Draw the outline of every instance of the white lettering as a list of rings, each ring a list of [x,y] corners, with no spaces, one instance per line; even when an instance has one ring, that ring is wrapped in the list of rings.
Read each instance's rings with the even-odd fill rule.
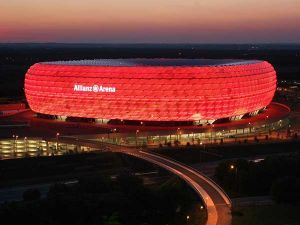
[[[77,92],[96,92],[94,93],[101,92],[116,92],[116,88],[114,87],[108,87],[100,85],[100,86],[95,84],[95,85],[90,86],[86,86],[77,84],[75,84],[73,90]]]

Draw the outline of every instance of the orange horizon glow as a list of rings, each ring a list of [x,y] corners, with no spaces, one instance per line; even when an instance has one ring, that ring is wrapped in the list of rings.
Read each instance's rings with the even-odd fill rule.
[[[230,42],[300,42],[300,27],[298,23],[300,19],[300,1],[296,0],[229,0],[225,1],[217,0],[192,0],[188,1],[170,0],[161,1],[157,0],[148,1],[138,0],[118,0],[113,1],[107,0],[88,0],[84,1],[76,0],[67,0],[63,1],[55,0],[49,1],[27,0],[12,0],[1,3],[0,24],[0,42],[106,42],[110,43],[117,42],[164,42],[168,43],[189,42],[219,42],[223,43]]]

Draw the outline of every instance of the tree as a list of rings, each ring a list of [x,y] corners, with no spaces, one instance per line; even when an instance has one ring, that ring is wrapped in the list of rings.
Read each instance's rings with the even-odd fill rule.
[[[273,183],[271,189],[271,195],[273,199],[277,202],[282,203],[298,203],[300,200],[300,178],[298,177],[293,176],[290,176],[286,177],[280,178],[274,182]]]

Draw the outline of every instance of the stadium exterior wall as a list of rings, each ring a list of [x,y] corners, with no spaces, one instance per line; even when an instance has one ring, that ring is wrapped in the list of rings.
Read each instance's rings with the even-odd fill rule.
[[[73,65],[38,63],[33,65],[28,71],[25,78],[25,92],[30,108],[37,113],[74,117],[153,121],[180,121],[213,120],[242,115],[246,113],[253,112],[266,106],[271,102],[276,88],[276,74],[272,65],[264,61],[231,65],[209,66],[143,66],[139,65],[133,66]]]

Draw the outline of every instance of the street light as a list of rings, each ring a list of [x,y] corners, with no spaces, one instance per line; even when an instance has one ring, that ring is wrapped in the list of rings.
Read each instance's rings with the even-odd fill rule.
[[[12,136],[14,140],[14,146],[13,151],[15,151],[15,147],[16,143],[15,135],[12,135]]]
[[[14,156],[17,151],[17,143],[18,135],[13,135],[15,145],[13,151]]]
[[[235,178],[237,193],[239,191],[238,178],[237,174],[238,176],[238,167],[233,164],[230,165],[230,170],[234,170],[235,172]]]
[[[202,158],[201,149],[199,149],[199,156],[200,164],[202,162]],[[199,144],[202,146],[203,144],[202,140]],[[205,146],[205,145],[204,144],[204,146]]]
[[[265,127],[266,129],[264,130],[268,131],[268,120],[269,116],[267,115],[265,118]]]
[[[58,151],[58,140],[60,133],[57,132],[56,135],[56,151]]]
[[[136,139],[135,137],[136,141],[136,148],[137,146],[137,136],[139,132],[139,130],[136,130]]]
[[[188,214],[186,217],[187,223],[189,221],[190,217]]]
[[[248,123],[249,127],[249,130],[247,134],[247,140],[251,134],[251,122]]]
[[[113,133],[112,138],[112,142],[115,143],[117,139],[115,134],[117,130],[115,127],[112,131]]]
[[[18,143],[18,140],[17,142],[18,136],[18,135],[15,136],[16,140],[16,153],[18,149],[17,150],[18,145],[17,147]]]
[[[25,152],[27,152],[27,137],[24,137],[24,142],[25,148]]]
[[[176,134],[177,138],[177,141],[179,141],[179,134],[177,133],[180,133],[180,127],[178,127],[177,130]]]

